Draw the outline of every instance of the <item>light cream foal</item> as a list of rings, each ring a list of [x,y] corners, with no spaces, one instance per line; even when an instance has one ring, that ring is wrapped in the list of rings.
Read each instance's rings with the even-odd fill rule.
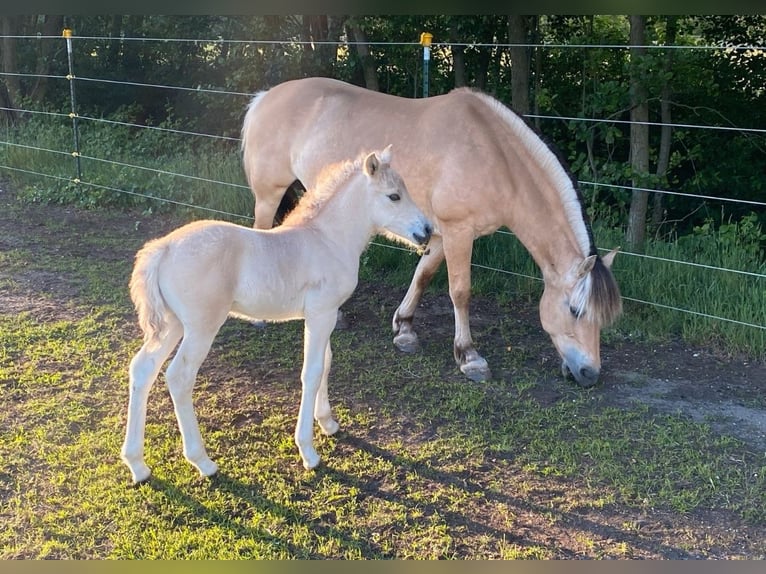
[[[301,374],[302,392],[294,438],[305,468],[312,469],[321,461],[313,445],[313,418],[328,436],[339,430],[328,399],[328,377],[332,356],[330,340],[339,306],[353,293],[358,280],[359,258],[373,236],[380,233],[411,244],[426,245],[433,227],[412,200],[402,179],[392,167],[390,146],[381,152],[370,153],[326,171],[317,186],[305,195],[300,204],[281,227],[270,230],[257,230],[219,221],[197,221],[149,242],[138,252],[130,283],[130,291],[144,335],[144,344],[129,364],[130,392],[126,433],[121,455],[135,482],[147,481],[151,472],[144,459],[145,422],[149,391],[172,350],[182,341],[165,374],[183,442],[183,454],[205,477],[216,473],[217,466],[206,453],[192,402],[192,391],[199,367],[204,360],[219,329],[229,316],[272,321],[304,319],[304,360]]]

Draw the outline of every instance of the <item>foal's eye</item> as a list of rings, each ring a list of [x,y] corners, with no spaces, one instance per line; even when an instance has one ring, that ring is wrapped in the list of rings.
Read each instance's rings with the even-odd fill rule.
[[[581,314],[575,307],[571,306],[569,306],[569,310],[572,315],[573,315],[575,319],[579,319],[581,315]]]
[[[400,200],[401,199],[400,195],[396,193],[391,193],[393,194],[389,194],[388,197],[391,201],[395,202]]]

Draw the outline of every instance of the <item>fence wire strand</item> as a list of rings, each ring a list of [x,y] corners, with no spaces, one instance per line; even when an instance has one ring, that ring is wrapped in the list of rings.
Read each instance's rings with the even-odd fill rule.
[[[229,212],[125,189],[9,165],[0,165],[5,170],[88,186],[94,188],[202,211],[220,216],[253,220],[252,216]],[[157,89],[242,97],[252,97],[255,92],[240,92],[201,86],[195,87],[136,82],[103,78],[60,76],[62,75],[0,72],[0,76],[13,76],[21,78],[42,78],[90,83],[99,83]],[[0,141],[7,146],[47,153],[69,156],[79,155],[82,159],[169,176],[183,178],[240,189],[250,189],[244,185],[75,153],[6,141]],[[133,42],[187,42],[213,44],[247,44],[260,45],[307,44],[355,45],[357,42],[305,42],[293,39],[277,41],[214,39],[155,38],[79,36],[74,40],[87,40]],[[448,48],[454,46],[473,48],[500,48],[520,47],[550,49],[633,49],[637,46],[605,44],[511,44],[459,43],[433,43],[432,49]],[[587,181],[578,181],[580,185],[681,196],[706,201],[727,202],[766,208],[766,202],[739,199]],[[165,132],[190,137],[202,137],[240,143],[239,138],[164,127],[147,125],[76,115],[78,119],[96,123]],[[766,326],[627,296],[622,296],[625,301],[757,329],[765,330]],[[765,274],[623,251],[624,255],[671,264],[684,265],[712,271],[736,274],[757,279],[765,279]],[[705,129],[757,134],[766,134],[766,129],[726,126],[640,122],[649,126],[669,126],[675,129]],[[646,45],[646,49],[680,50],[765,51],[766,47],[756,46],[674,46]],[[589,118],[527,114],[527,118],[536,119],[619,124],[632,124],[638,122],[605,118]],[[73,114],[7,107],[0,107],[0,111],[18,114],[33,114],[69,119]],[[542,278],[472,262],[474,268],[541,282]],[[367,42],[368,45],[421,47],[418,42]],[[62,39],[58,36],[0,36],[19,39]],[[408,248],[372,242],[371,245],[410,252]],[[498,234],[514,234],[501,229]]]

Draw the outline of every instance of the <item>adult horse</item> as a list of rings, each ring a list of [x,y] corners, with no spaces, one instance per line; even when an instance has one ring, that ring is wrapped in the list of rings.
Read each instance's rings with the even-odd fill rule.
[[[255,227],[270,228],[285,190],[297,180],[310,187],[325,163],[391,141],[397,150],[395,167],[405,179],[413,198],[435,225],[435,233],[417,267],[407,293],[393,316],[394,343],[405,352],[417,349],[417,337],[411,322],[422,293],[445,258],[455,318],[454,356],[462,372],[473,380],[483,380],[490,376],[488,364],[475,348],[469,325],[470,269],[473,240],[505,226],[514,232],[541,269],[545,288],[540,303],[540,319],[562,359],[562,372],[586,387],[596,383],[600,372],[600,329],[615,319],[622,310],[622,299],[610,269],[616,250],[601,259],[574,180],[552,151],[519,116],[490,96],[465,88],[425,99],[411,99],[382,94],[328,78],[311,78],[289,81],[255,95],[248,108],[242,128],[243,165],[255,199]]]
[[[380,233],[423,246],[431,236],[432,226],[411,199],[401,178],[390,166],[390,151],[387,147],[379,156],[375,153],[335,167],[303,200],[282,226],[266,232],[219,221],[194,222],[148,243],[138,252],[129,287],[144,336],[144,344],[129,364],[130,392],[126,433],[121,455],[137,483],[149,478],[151,472],[144,459],[144,435],[148,394],[164,362],[180,340],[179,347],[165,374],[183,441],[184,456],[205,476],[213,475],[218,467],[208,456],[201,437],[192,401],[192,391],[198,370],[207,355],[216,334],[228,316],[277,321],[305,318],[301,400],[294,438],[306,469],[315,467],[320,461],[313,445],[313,418],[317,420],[322,431],[329,435],[339,430],[332,416],[327,387],[331,358],[330,336],[334,328],[339,306],[351,295],[358,281],[359,258],[374,234]]]

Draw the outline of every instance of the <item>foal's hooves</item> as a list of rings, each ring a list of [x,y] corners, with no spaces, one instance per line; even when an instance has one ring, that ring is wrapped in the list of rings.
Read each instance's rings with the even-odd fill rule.
[[[480,358],[460,366],[460,370],[473,382],[483,382],[491,378],[491,372],[485,359]]]
[[[420,347],[417,335],[414,333],[408,332],[410,333],[400,333],[395,336],[393,340],[396,347],[401,351],[407,353],[414,353],[418,351]]]

